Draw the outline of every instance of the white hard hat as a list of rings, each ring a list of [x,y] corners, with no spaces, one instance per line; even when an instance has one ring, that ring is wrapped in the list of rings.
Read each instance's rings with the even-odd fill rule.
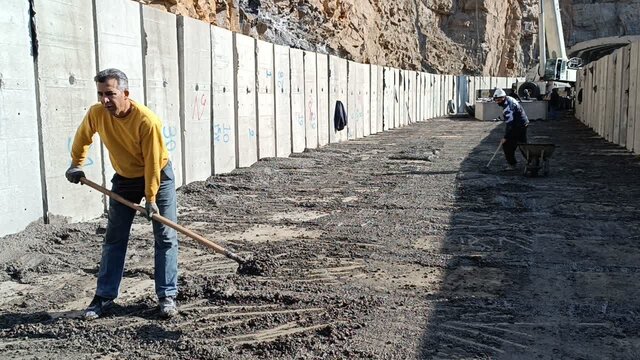
[[[501,88],[496,88],[493,95],[493,98],[506,97],[506,95],[505,91]]]

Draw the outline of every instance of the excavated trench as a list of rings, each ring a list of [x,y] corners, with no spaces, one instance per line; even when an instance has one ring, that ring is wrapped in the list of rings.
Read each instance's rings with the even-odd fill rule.
[[[620,148],[607,143],[573,119],[567,118],[556,122],[533,122],[529,133],[532,141],[557,143],[549,177],[529,178],[497,170],[505,163],[500,153],[489,172],[482,171],[501,136],[501,124],[460,119],[438,119],[281,159],[266,159],[249,168],[179,188],[179,219],[182,224],[246,258],[254,259],[259,272],[239,275],[237,262],[210,252],[187,238],[181,237],[179,315],[167,321],[158,318],[153,291],[153,247],[149,223],[137,218],[132,233],[119,303],[107,317],[86,323],[78,317],[93,295],[105,219],[76,224],[33,225],[21,233],[0,239],[0,350],[3,358],[170,358],[183,359],[206,358],[398,358],[636,358],[640,351],[637,278],[640,242],[640,161]]]

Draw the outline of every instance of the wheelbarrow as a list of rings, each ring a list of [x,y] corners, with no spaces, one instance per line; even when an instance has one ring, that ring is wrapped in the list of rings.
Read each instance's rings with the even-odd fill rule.
[[[542,175],[547,176],[549,173],[549,161],[554,152],[555,148],[555,144],[525,144],[523,143],[518,145],[527,162],[524,169],[524,175],[533,177],[537,176],[542,169]]]

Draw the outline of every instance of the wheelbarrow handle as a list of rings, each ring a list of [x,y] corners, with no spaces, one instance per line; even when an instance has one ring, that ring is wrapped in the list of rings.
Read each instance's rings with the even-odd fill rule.
[[[156,213],[152,215],[152,219],[172,228],[181,233],[195,240],[199,243],[213,250],[213,251],[223,255],[241,264],[247,262],[236,254],[211,241],[196,233]],[[135,210],[136,210],[145,215],[147,214],[146,210],[141,206],[132,202],[113,192],[83,177],[80,182]]]

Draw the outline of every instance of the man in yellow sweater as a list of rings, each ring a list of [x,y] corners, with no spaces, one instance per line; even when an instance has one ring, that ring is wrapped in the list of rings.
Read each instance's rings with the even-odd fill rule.
[[[97,132],[107,148],[112,165],[116,172],[112,179],[112,191],[137,204],[145,197],[147,217],[150,221],[152,214],[157,213],[173,221],[177,221],[177,208],[174,176],[166,147],[163,140],[161,120],[148,107],[130,100],[127,75],[117,69],[107,69],[99,72],[94,78],[100,103],[91,106],[77,130],[71,150],[72,165],[66,172],[67,180],[77,184],[84,175],[82,166],[87,158],[93,135]],[[94,319],[99,317],[113,305],[114,299],[118,296],[120,284],[123,274],[126,251],[135,211],[110,198],[107,229],[103,245],[95,297],[85,312],[84,319]],[[164,317],[176,316],[178,238],[175,230],[153,220],[153,229],[155,240],[155,290],[159,300],[160,314]]]

